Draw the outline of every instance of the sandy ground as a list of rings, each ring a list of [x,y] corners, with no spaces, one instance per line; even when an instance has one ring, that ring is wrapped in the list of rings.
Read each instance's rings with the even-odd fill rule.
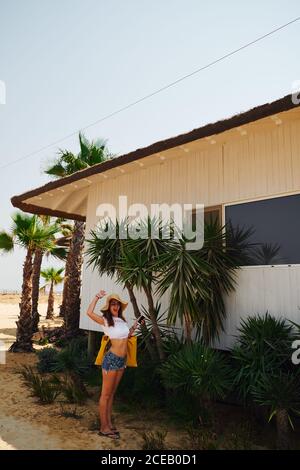
[[[90,389],[91,397],[85,405],[77,406],[77,411],[80,415],[81,419],[68,418],[61,416],[61,404],[56,402],[48,405],[40,405],[35,398],[30,397],[29,391],[23,384],[21,377],[16,372],[22,364],[34,365],[36,361],[36,354],[10,353],[6,352],[6,364],[0,364],[0,449],[20,449],[24,450],[33,449],[67,449],[82,450],[89,449],[94,450],[109,449],[140,449],[143,442],[141,435],[142,431],[162,430],[160,419],[154,416],[145,422],[143,416],[138,417],[123,413],[115,413],[115,422],[121,434],[121,439],[114,441],[108,438],[98,436],[96,430],[90,430],[92,424],[96,421],[98,414],[98,401],[100,388],[94,387]],[[0,339],[7,349],[14,339],[15,335],[15,322],[18,316],[19,300],[17,296],[0,295]],[[175,429],[168,429],[168,436],[166,440],[169,448],[179,448],[180,437]],[[46,313],[46,303],[42,300],[39,311],[42,315]],[[59,296],[54,304],[57,313],[60,300]],[[65,409],[73,410],[75,405],[64,405]],[[56,319],[51,324],[60,324],[60,320]],[[42,323],[47,325],[43,318]]]

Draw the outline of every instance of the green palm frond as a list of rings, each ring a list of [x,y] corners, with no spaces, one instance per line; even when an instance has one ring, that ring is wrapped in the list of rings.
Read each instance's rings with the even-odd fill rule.
[[[63,280],[63,276],[60,275],[64,272],[64,268],[58,268],[58,269],[51,267],[41,270],[41,275],[45,280],[47,282],[53,282],[54,285],[61,283]]]
[[[11,236],[14,242],[15,243],[25,248],[31,247],[32,249],[39,248],[43,250],[52,249],[54,237],[59,231],[59,226],[55,224],[48,225],[43,224],[43,222],[37,215],[29,215],[18,212],[12,215],[13,224],[11,228]]]
[[[51,256],[50,255],[59,260],[66,260],[67,258],[68,250],[65,249],[65,248],[57,246],[56,244],[53,244],[46,253],[47,257]]]
[[[9,252],[13,251],[14,245],[13,237],[9,234],[4,231],[3,231],[1,232],[0,233],[0,250],[2,250],[4,252]]]
[[[183,346],[181,350],[168,358],[166,362],[159,369],[163,381],[167,387],[180,390],[184,393],[201,397],[203,399],[209,399],[224,398],[230,390],[232,386],[232,374],[231,369],[226,360],[221,354],[214,350],[207,347],[201,343],[188,343]]]
[[[232,351],[232,356],[236,363],[236,375],[235,382],[239,390],[242,397],[246,400],[251,396],[251,387],[260,381],[264,374],[272,374],[285,367],[290,360],[292,353],[292,343],[296,336],[292,326],[283,318],[278,319],[273,317],[267,312],[264,316],[259,315],[251,316],[241,322],[241,326],[238,330],[237,342]]]
[[[259,380],[250,388],[255,402],[262,406],[267,406],[270,410],[269,421],[276,415],[279,410],[285,410],[288,412],[292,412],[300,414],[300,376],[299,371],[295,372],[288,371],[284,372],[279,370],[271,375],[265,374],[261,376]],[[290,422],[293,427],[292,422],[290,417]]]

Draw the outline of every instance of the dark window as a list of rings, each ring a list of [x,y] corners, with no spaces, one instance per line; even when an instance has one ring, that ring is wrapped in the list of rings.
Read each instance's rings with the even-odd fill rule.
[[[248,238],[249,243],[254,245],[247,247],[248,261],[243,264],[251,265],[300,264],[300,195],[293,195],[289,196],[281,197],[246,203],[227,206],[225,209],[225,221],[227,225],[233,229],[233,233],[237,233],[240,229],[245,230],[250,229],[252,232]]]

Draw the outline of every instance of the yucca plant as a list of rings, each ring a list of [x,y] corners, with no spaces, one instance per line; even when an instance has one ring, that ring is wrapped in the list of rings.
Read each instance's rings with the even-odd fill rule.
[[[56,364],[58,353],[57,349],[49,347],[47,347],[37,351],[38,359],[37,368],[40,373],[45,373],[54,372],[56,367]]]
[[[63,372],[70,377],[73,382],[74,386],[84,394],[87,394],[87,390],[84,384],[83,378],[89,371],[91,366],[91,362],[88,354],[86,350],[82,349],[82,343],[77,340],[73,340],[63,349],[59,352],[57,356],[55,365],[53,367],[55,372]]]
[[[251,390],[254,385],[259,382],[265,374],[272,374],[286,367],[291,357],[292,351],[291,347],[295,334],[292,326],[284,318],[275,318],[266,311],[265,315],[256,315],[245,319],[241,321],[241,325],[238,330],[239,334],[237,342],[232,351],[232,356],[235,361],[236,371],[235,384],[241,397],[246,401],[251,398]]]
[[[280,370],[273,375],[264,374],[252,387],[251,391],[255,402],[262,406],[266,406],[270,409],[269,420],[270,422],[273,417],[276,417],[277,434],[277,447],[280,449],[288,449],[291,447],[290,436],[290,427],[294,428],[291,415],[294,413],[300,414],[300,373],[290,372],[292,371],[284,372]]]
[[[167,360],[159,369],[164,385],[169,388],[182,391],[183,396],[193,395],[198,398],[202,408],[211,408],[213,400],[225,397],[232,387],[232,371],[226,359],[221,354],[199,342],[194,344],[189,342],[182,346],[181,350],[168,358]]]
[[[31,396],[38,398],[41,404],[49,404],[54,402],[60,392],[59,388],[53,379],[46,378],[42,377],[34,372],[33,368],[29,366],[24,366],[19,372],[22,376],[25,384],[31,391]]]

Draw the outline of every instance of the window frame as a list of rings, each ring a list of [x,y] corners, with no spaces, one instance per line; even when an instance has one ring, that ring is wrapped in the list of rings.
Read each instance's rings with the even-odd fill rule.
[[[281,193],[274,195],[274,194],[266,196],[255,197],[247,199],[244,199],[240,201],[235,201],[222,204],[222,217],[224,221],[224,225],[226,224],[225,211],[226,207],[236,205],[245,204],[253,202],[263,201],[273,199],[291,196],[294,195],[300,195],[299,189],[298,191],[296,191],[285,193]],[[300,267],[300,263],[291,263],[290,264],[286,264],[264,265],[242,265],[239,267],[245,269],[264,268],[279,268],[286,267],[284,268],[291,267]]]
[[[223,226],[223,209],[222,204],[217,204],[219,205],[207,206],[204,205],[204,215],[207,213],[215,211],[219,211],[220,225]],[[192,216],[196,213],[197,209],[193,207],[192,212]]]

